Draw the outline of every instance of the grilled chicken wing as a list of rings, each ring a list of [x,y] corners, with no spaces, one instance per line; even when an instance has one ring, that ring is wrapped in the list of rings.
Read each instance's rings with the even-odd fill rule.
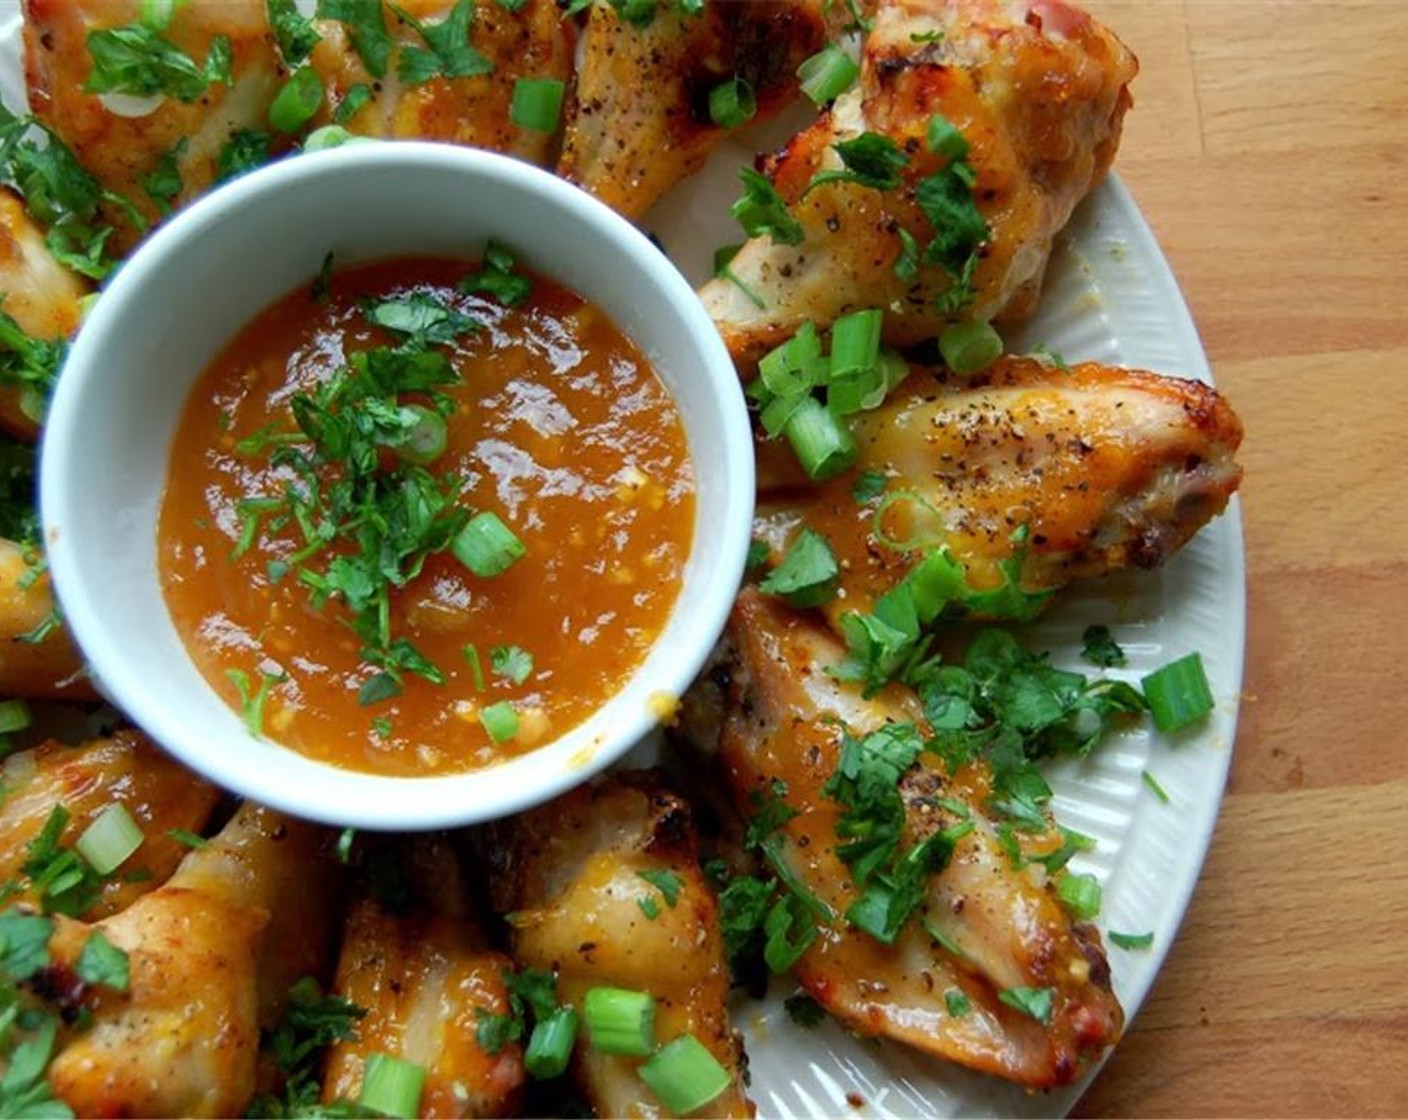
[[[736,804],[747,807],[751,793],[766,794],[776,779],[786,783],[786,800],[799,814],[783,825],[785,858],[796,875],[835,915],[794,969],[799,983],[826,1009],[860,1033],[894,1038],[929,1053],[1036,1088],[1067,1083],[1117,1038],[1123,1015],[1111,991],[1107,963],[1094,928],[1073,923],[1044,882],[1038,864],[1014,870],[981,806],[988,791],[988,771],[975,762],[952,776],[926,751],[901,781],[906,814],[903,845],[910,846],[957,822],[954,802],[968,807],[975,829],[958,842],[948,867],[930,878],[921,910],[925,923],[959,951],[942,948],[919,921],[910,920],[890,947],[849,926],[840,917],[856,896],[850,872],[836,854],[839,807],[821,789],[837,768],[843,728],[861,736],[889,723],[917,720],[914,697],[894,687],[867,701],[820,670],[841,656],[834,639],[816,624],[745,589],[729,624],[731,704],[720,743]],[[1050,988],[1053,999],[1048,1026],[999,1001],[999,992],[1014,988]],[[946,994],[966,995],[972,1009],[958,1017],[948,1010]]]
[[[9,189],[0,188],[0,307],[31,339],[46,340],[66,339],[76,331],[81,317],[81,301],[90,289],[85,280],[56,261],[45,244],[44,235],[25,210],[22,200]],[[21,406],[22,385],[0,383],[0,428],[21,439],[32,440],[37,436],[38,424]]]
[[[493,828],[489,842],[494,909],[509,913],[512,956],[525,966],[558,972],[558,998],[579,1008],[589,988],[608,986],[651,992],[657,1000],[656,1039],[663,1043],[690,1032],[734,1075],[732,1085],[695,1116],[751,1116],[753,1108],[743,1092],[741,1045],[729,1026],[726,1005],[729,983],[715,900],[698,866],[698,842],[687,803],[666,789],[658,775],[616,773]],[[640,1059],[602,1055],[581,1039],[574,1060],[576,1076],[590,1103],[601,1116],[663,1116],[666,1111],[635,1073]],[[640,873],[653,871],[675,875],[680,889],[673,907]],[[659,906],[657,917],[649,919],[639,903],[649,898]]]
[[[427,1072],[418,1115],[429,1117],[493,1117],[514,1113],[524,1082],[521,1045],[511,1041],[493,1055],[480,1048],[477,1032],[481,1014],[502,1015],[510,1010],[504,972],[512,967],[508,956],[491,950],[475,916],[468,910],[457,864],[440,837],[429,836],[412,839],[412,862],[434,869],[435,888],[427,893],[436,910],[398,915],[371,897],[356,901],[348,916],[334,990],[368,1012],[359,1022],[356,1039],[336,1044],[329,1052],[323,1086],[323,1101],[357,1100],[368,1055],[383,1053],[417,1064]]]
[[[798,245],[777,244],[767,235],[750,240],[729,265],[738,282],[715,278],[700,293],[736,359],[746,363],[786,339],[806,320],[823,327],[847,312],[872,306],[886,309],[885,337],[896,346],[934,338],[951,319],[1021,319],[1034,309],[1054,235],[1066,224],[1075,206],[1103,178],[1115,152],[1137,62],[1116,37],[1091,17],[1059,0],[884,0],[865,43],[861,82],[764,167],[805,234]],[[954,280],[952,269],[922,260],[912,280],[895,275],[906,230],[923,250],[937,232],[920,207],[919,184],[947,167],[950,156],[931,152],[926,141],[930,120],[940,115],[963,134],[975,176],[971,194],[989,228],[972,277],[973,302],[945,308],[939,302]],[[893,140],[909,158],[899,187],[883,191],[849,182],[831,182],[803,195],[815,172],[841,167],[834,144],[874,132]]]
[[[151,223],[162,211],[143,183],[173,153],[182,184],[177,203],[187,202],[208,189],[218,178],[220,153],[240,131],[269,132],[268,109],[284,77],[262,0],[199,0],[171,5],[171,20],[163,35],[198,67],[204,67],[217,38],[224,35],[231,47],[233,84],[215,81],[190,102],[166,95],[152,108],[152,100],[108,97],[106,102],[84,88],[93,66],[88,43],[91,33],[136,23],[143,6],[135,0],[24,0],[25,65],[30,107],[37,118],[70,147],[81,164],[104,188],[122,195]],[[105,215],[118,232],[114,248],[129,249],[139,234],[122,209],[109,206]]]
[[[912,496],[892,501],[880,526],[889,540],[945,543],[979,590],[999,586],[1005,579],[999,565],[1013,555],[1013,530],[1027,526],[1029,549],[1020,574],[1023,590],[1037,592],[1130,566],[1145,568],[1160,564],[1225,507],[1242,474],[1233,457],[1242,437],[1240,421],[1216,390],[1197,382],[1087,363],[1062,371],[1029,358],[1005,358],[969,386],[947,384],[920,370],[881,409],[852,417],[859,450],[857,469],[885,472],[891,492]],[[909,569],[923,551],[895,551],[876,542],[874,505],[859,505],[850,493],[855,476],[848,474],[818,485],[793,477],[791,486],[773,456],[754,531],[773,546],[773,559],[803,523],[826,536],[841,562],[843,594],[828,610],[865,610]]]
[[[61,919],[50,945],[52,961],[35,982],[70,1018],[86,1008],[90,1025],[68,1037],[48,1070],[54,1094],[83,1116],[225,1116],[241,1114],[253,1095],[259,1037],[260,955],[287,952],[287,944],[265,943],[271,917],[295,890],[316,882],[326,853],[324,831],[247,804],[211,842],[187,855],[170,881],[123,911],[93,926]],[[129,956],[130,986],[126,993],[83,983],[73,971],[77,958],[94,928]]]
[[[173,828],[199,834],[221,795],[216,788],[179,765],[136,731],[120,731],[112,736],[73,747],[54,741],[9,756],[0,773],[6,795],[0,805],[0,883],[17,879],[31,843],[40,832],[56,806],[63,806],[70,819],[59,840],[68,847],[110,803],[122,804],[145,835],[141,846],[123,865],[120,875],[109,880],[87,918],[101,918],[115,913],[169,879],[188,849],[168,834]]]
[[[344,123],[353,132],[374,137],[447,141],[506,153],[537,164],[549,163],[554,151],[554,134],[522,128],[509,118],[515,83],[520,79],[552,79],[566,83],[571,75],[576,30],[551,0],[531,0],[513,12],[496,0],[476,0],[468,40],[492,68],[479,75],[456,77],[436,76],[420,81],[402,71],[405,47],[423,50],[427,45],[412,25],[385,3],[382,14],[388,32],[401,49],[392,52],[382,74],[372,74],[351,30],[340,21],[323,19],[316,22],[321,38],[310,60],[323,79],[330,113],[343,105],[354,87],[370,97]],[[411,0],[395,6],[421,24],[440,25],[458,4],[447,0]]]
[[[826,32],[815,0],[770,0],[764,4],[707,0],[700,14],[686,14],[673,4],[659,4],[646,27],[632,25],[610,4],[593,5],[583,35],[581,55],[558,173],[629,217],[639,217],[674,184],[697,170],[727,130],[712,122],[709,107],[710,90],[736,76],[748,82],[755,94],[759,118],[780,111],[797,92],[796,67],[822,45]]]
[[[84,699],[96,697],[91,684],[83,672],[83,662],[65,627],[45,625],[54,618],[55,606],[48,575],[31,567],[27,552],[12,541],[0,539],[0,694],[8,697]]]

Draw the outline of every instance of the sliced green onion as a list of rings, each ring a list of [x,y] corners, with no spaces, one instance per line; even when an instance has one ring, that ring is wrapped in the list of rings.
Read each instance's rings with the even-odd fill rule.
[[[1003,354],[1003,344],[999,335],[987,322],[970,321],[950,325],[940,334],[939,345],[940,352],[948,368],[958,375],[974,374],[986,369]]]
[[[849,89],[859,75],[859,67],[844,50],[835,45],[829,45],[822,50],[811,56],[802,63],[796,72],[802,92],[818,106],[824,105]]]
[[[756,99],[751,85],[743,78],[736,76],[712,88],[709,95],[709,110],[711,118],[719,127],[726,129],[736,129],[756,115]]]
[[[808,477],[814,480],[822,480],[842,473],[854,463],[858,450],[854,438],[846,425],[821,403],[810,397],[803,397],[785,424],[785,434]]]
[[[420,405],[402,405],[402,412],[413,414],[414,424],[402,434],[394,449],[398,457],[413,464],[423,466],[435,461],[445,452],[447,445],[447,428],[445,420],[433,409]]]
[[[111,874],[139,848],[144,840],[144,835],[123,804],[115,802],[105,807],[79,837],[74,847],[101,876]]]
[[[1158,731],[1167,733],[1182,729],[1206,717],[1215,707],[1200,655],[1195,652],[1168,664],[1142,679],[1141,685]]]
[[[1102,901],[1102,890],[1099,881],[1092,875],[1066,872],[1060,875],[1056,885],[1056,892],[1058,897],[1079,921],[1092,921],[1099,913]]]
[[[601,1053],[643,1057],[650,1054],[654,1046],[654,1024],[657,1007],[655,999],[649,993],[609,987],[599,987],[588,990],[583,1003],[584,1020],[592,1046]]]
[[[727,1089],[732,1080],[728,1071],[693,1034],[685,1034],[665,1045],[651,1059],[640,1066],[637,1072],[669,1112],[679,1116],[688,1115],[712,1101]]]
[[[31,713],[26,702],[18,699],[0,702],[0,734],[13,733],[24,729],[30,726],[32,719]]]
[[[479,714],[480,722],[495,743],[503,743],[517,736],[519,728],[519,715],[510,702],[500,701],[482,708]]]
[[[835,322],[831,338],[830,375],[832,379],[873,369],[878,359],[883,313],[878,309],[867,309],[847,315]]]
[[[966,585],[965,568],[942,548],[930,551],[905,577],[904,584],[910,593],[918,620],[922,625],[928,625],[935,621],[946,605],[960,594]]]
[[[487,578],[499,575],[526,554],[526,547],[495,513],[484,511],[474,516],[457,535],[451,546],[452,553],[475,575]]]
[[[536,1023],[524,1054],[524,1066],[529,1075],[539,1080],[546,1080],[559,1076],[565,1071],[571,1056],[577,1032],[578,1018],[576,1011],[569,1006],[560,1006],[550,1016]]]
[[[156,31],[164,31],[169,25],[178,0],[141,0],[139,7],[139,22],[145,26]]]
[[[367,1059],[358,1104],[378,1115],[409,1120],[419,1115],[420,1103],[426,1074],[423,1067],[382,1053],[372,1053]]]
[[[943,516],[936,507],[917,491],[903,490],[888,492],[872,513],[871,534],[876,543],[883,547],[896,552],[909,552],[941,545],[948,539]],[[885,519],[890,510],[902,504],[916,508],[910,513],[911,535],[905,538],[893,537],[886,528]],[[921,525],[921,514],[928,515],[923,519],[928,525]]]
[[[318,73],[312,66],[304,66],[293,73],[280,89],[270,106],[268,114],[269,124],[284,134],[295,134],[313,118],[324,99],[324,85]]]
[[[340,125],[326,125],[314,130],[305,139],[302,146],[304,152],[315,152],[338,147],[347,144],[374,142],[372,138],[356,135]]]
[[[521,128],[544,133],[554,133],[558,128],[565,91],[564,82],[556,79],[519,78],[515,83],[510,108],[510,119]]]
[[[485,679],[479,654],[476,646],[471,643],[462,647],[462,654],[470,670],[474,688],[478,691],[483,691],[485,684]]]
[[[1151,932],[1140,934],[1126,934],[1111,930],[1108,934],[1109,940],[1118,947],[1128,950],[1145,950],[1152,946],[1155,935]]]

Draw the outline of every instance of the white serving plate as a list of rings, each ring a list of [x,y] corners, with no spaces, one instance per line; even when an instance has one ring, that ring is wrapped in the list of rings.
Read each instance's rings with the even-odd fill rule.
[[[1131,1021],[1147,994],[1182,919],[1207,851],[1231,760],[1242,677],[1245,634],[1245,567],[1239,505],[1234,497],[1230,508],[1161,569],[1078,586],[1063,594],[1043,620],[1023,631],[1027,643],[1051,651],[1056,665],[1091,672],[1079,657],[1082,630],[1091,623],[1108,624],[1129,655],[1129,665],[1110,674],[1131,681],[1194,649],[1201,653],[1217,706],[1209,722],[1173,738],[1146,727],[1118,733],[1083,763],[1064,762],[1048,769],[1058,821],[1097,839],[1096,850],[1076,857],[1071,867],[1097,875],[1104,889],[1101,930],[1155,934],[1150,951],[1128,951],[1107,945],[1116,991]],[[1168,264],[1128,191],[1113,176],[1086,201],[1056,245],[1038,315],[1006,340],[1015,353],[1042,343],[1071,361],[1093,360],[1212,382],[1197,331]],[[792,1024],[781,1003],[791,987],[778,983],[765,1001],[739,1001],[734,1019],[746,1035],[754,1096],[761,1116],[986,1117],[1060,1116],[1068,1112],[1098,1070],[1064,1090],[1038,1094],[913,1053],[902,1046],[857,1038],[830,1021],[808,1031]],[[808,118],[800,111],[721,147],[703,170],[655,208],[643,222],[691,280],[707,278],[715,247],[742,239],[727,210],[738,193],[737,168],[784,139]],[[25,105],[18,20],[0,28],[0,98],[13,110]],[[1171,799],[1163,805],[1141,779],[1147,769]],[[13,0],[0,0],[0,18],[14,11]]]

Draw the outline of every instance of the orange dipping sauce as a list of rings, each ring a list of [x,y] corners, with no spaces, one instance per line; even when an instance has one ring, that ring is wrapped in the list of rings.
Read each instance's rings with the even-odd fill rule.
[[[352,770],[395,775],[431,775],[475,770],[543,745],[586,719],[623,685],[661,632],[676,600],[692,539],[694,484],[683,428],[675,406],[642,356],[603,314],[572,293],[534,274],[528,298],[512,308],[487,293],[462,293],[455,284],[480,269],[476,262],[412,259],[376,263],[333,274],[319,299],[304,287],[288,295],[244,328],[204,373],[187,403],[173,449],[158,531],[159,571],[171,616],[201,674],[260,732],[310,757]],[[306,496],[309,484],[284,454],[313,447],[296,426],[290,402],[339,376],[355,353],[407,345],[407,336],[374,324],[367,309],[386,301],[412,302],[426,298],[479,326],[423,348],[446,355],[461,381],[439,389],[454,406],[445,419],[445,447],[422,470],[459,487],[451,508],[495,514],[523,545],[523,555],[498,576],[476,575],[448,549],[428,556],[420,573],[389,592],[389,633],[414,645],[444,683],[405,671],[393,696],[367,683],[384,671],[368,661],[345,596],[335,592],[318,606],[311,586],[336,557],[359,551],[350,532],[305,560],[309,536],[281,503],[289,486]],[[500,715],[511,706],[516,731],[496,740],[481,718],[487,708]],[[346,475],[340,466],[324,464],[314,473],[324,493]],[[410,469],[391,449],[381,450],[375,471]],[[255,450],[249,440],[262,430],[279,433],[283,441]],[[398,395],[398,405],[433,405],[430,393]]]

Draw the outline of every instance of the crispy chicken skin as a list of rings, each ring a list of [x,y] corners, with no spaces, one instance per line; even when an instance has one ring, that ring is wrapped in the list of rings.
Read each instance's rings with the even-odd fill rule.
[[[882,528],[891,540],[923,539],[944,543],[967,567],[971,584],[986,589],[1003,583],[998,565],[1013,554],[1013,530],[1026,525],[1030,533],[1021,582],[1026,591],[1056,589],[1071,581],[1131,567],[1150,568],[1164,561],[1225,508],[1242,475],[1233,457],[1242,437],[1241,423],[1218,392],[1198,382],[1087,363],[1063,371],[1026,357],[1003,358],[969,386],[943,381],[943,374],[918,369],[881,408],[852,418],[860,455],[855,469],[885,472],[891,491],[918,495],[925,502],[897,501],[885,512]],[[826,535],[841,562],[843,595],[828,610],[868,609],[923,554],[882,548],[874,536],[874,505],[859,505],[851,495],[854,472],[818,485],[792,474],[786,459],[770,446],[754,531],[773,545],[773,560],[803,523]]]
[[[30,107],[35,116],[71,148],[81,164],[104,187],[124,196],[152,223],[162,213],[141,183],[181,141],[185,145],[177,161],[183,187],[176,205],[189,201],[207,190],[216,180],[218,155],[238,130],[270,131],[266,114],[284,76],[268,23],[264,0],[201,0],[173,5],[171,23],[163,34],[202,66],[216,37],[224,34],[231,43],[233,86],[213,82],[200,97],[188,103],[169,96],[144,116],[121,116],[107,109],[98,96],[83,89],[92,67],[86,39],[92,31],[127,25],[137,20],[140,6],[135,0],[24,0],[25,67]],[[129,249],[140,235],[120,209],[109,207],[105,216],[117,229],[114,248]]]
[[[269,920],[295,884],[309,884],[319,873],[326,854],[324,830],[246,804],[211,842],[187,855],[170,881],[125,909],[93,926],[61,918],[50,944],[52,963],[31,983],[69,1018],[86,1008],[91,1024],[63,1039],[48,1072],[54,1094],[81,1116],[226,1116],[242,1114],[254,1091],[259,1032],[259,963],[262,951],[279,954],[288,948],[273,941]],[[128,954],[132,981],[127,993],[82,983],[72,969],[93,929]]]
[[[430,872],[434,888],[422,891],[432,906],[402,915],[369,896],[355,901],[348,913],[334,990],[367,1012],[357,1025],[357,1037],[329,1049],[323,1085],[323,1101],[356,1100],[361,1088],[366,1059],[372,1053],[388,1054],[421,1066],[427,1072],[418,1115],[426,1117],[494,1117],[514,1114],[524,1085],[521,1043],[509,1042],[494,1055],[482,1050],[476,1037],[481,1014],[506,1014],[509,1008],[504,972],[513,966],[507,955],[492,950],[475,914],[469,908],[459,866],[442,837],[431,834],[408,840],[411,878],[424,880]]]
[[[553,0],[530,0],[514,13],[496,0],[476,0],[470,35],[470,44],[493,64],[493,71],[479,76],[455,78],[436,76],[422,83],[410,84],[399,76],[395,51],[385,75],[371,75],[343,23],[323,18],[315,23],[322,37],[310,60],[323,79],[327,95],[322,121],[326,124],[354,86],[371,89],[372,97],[344,123],[353,132],[374,137],[435,140],[490,149],[543,165],[554,156],[554,135],[514,125],[509,115],[515,83],[520,79],[552,79],[567,82],[571,76],[576,27],[562,16]],[[397,7],[424,25],[441,23],[456,5],[450,0],[408,0]],[[425,47],[417,32],[386,3],[382,9],[387,31],[398,44]]]
[[[706,0],[702,13],[689,16],[672,4],[661,4],[645,28],[626,22],[609,3],[593,5],[584,30],[574,97],[568,109],[566,134],[557,172],[629,217],[638,217],[676,183],[697,170],[726,131],[711,120],[708,103],[710,90],[737,75],[748,81],[755,94],[759,119],[781,110],[797,92],[796,68],[824,43],[825,31],[816,0],[769,0],[740,3],[729,0]]]
[[[20,197],[7,188],[0,188],[0,310],[11,316],[25,333],[41,341],[67,338],[77,330],[81,315],[81,301],[91,288],[85,279],[56,262],[45,244],[43,232],[29,216]],[[20,408],[20,387],[0,384],[0,429],[23,440],[33,440],[38,434],[38,424]]]
[[[53,740],[8,757],[0,774],[6,795],[0,805],[0,883],[15,879],[28,855],[27,847],[39,833],[56,806],[63,806],[71,818],[59,840],[69,847],[109,803],[121,803],[143,831],[143,843],[122,867],[122,874],[108,879],[99,898],[85,917],[95,919],[110,916],[169,879],[189,849],[167,833],[174,828],[200,834],[221,795],[218,789],[178,764],[136,731],[127,730],[74,747]]]
[[[11,541],[0,539],[0,696],[32,698],[91,699],[96,695],[83,671],[83,661],[65,626],[53,627],[39,642],[26,638],[53,616],[55,605],[47,573],[36,573],[29,563],[24,549]]]
[[[984,766],[972,763],[950,777],[939,760],[925,751],[900,784],[907,815],[902,844],[910,846],[959,819],[940,797],[968,805],[977,828],[959,842],[947,868],[931,878],[921,912],[930,925],[961,950],[961,956],[939,946],[919,921],[911,920],[890,947],[847,925],[840,918],[856,894],[849,871],[836,855],[838,806],[821,792],[838,764],[842,727],[862,735],[890,722],[915,722],[918,712],[913,696],[893,686],[870,701],[841,686],[821,670],[842,655],[836,642],[819,624],[745,589],[728,627],[730,700],[720,747],[736,805],[747,809],[751,793],[766,793],[778,778],[787,784],[786,800],[799,814],[783,826],[786,858],[794,872],[837,916],[795,966],[797,980],[821,1005],[858,1033],[893,1038],[931,1054],[1038,1089],[1067,1083],[1118,1038],[1124,1016],[1110,988],[1108,967],[1095,929],[1074,923],[1047,886],[1039,864],[1014,870],[982,808],[990,777]],[[1051,1024],[1046,1027],[999,1001],[998,992],[1015,986],[1053,989]],[[967,995],[972,1010],[958,1018],[947,1011],[945,996],[954,990]],[[1054,838],[1030,837],[1034,845]]]
[[[1101,180],[1113,159],[1137,63],[1120,41],[1093,18],[1059,0],[884,0],[865,43],[861,81],[763,167],[806,232],[802,243],[788,247],[763,236],[750,240],[730,263],[731,272],[765,304],[760,309],[739,284],[714,278],[700,292],[736,360],[747,364],[791,335],[805,320],[824,327],[853,309],[883,307],[886,341],[901,346],[935,337],[951,319],[1021,319],[1033,311],[1054,237],[1086,194]],[[910,282],[894,275],[904,229],[924,247],[934,231],[916,202],[915,185],[947,165],[925,145],[928,124],[940,114],[965,136],[976,177],[972,195],[991,230],[973,275],[975,300],[959,311],[942,311],[935,300],[951,286],[949,274],[939,264],[923,264]],[[801,197],[816,171],[842,166],[831,146],[867,131],[889,137],[909,156],[899,188],[881,191],[851,183],[829,183]]]
[[[588,989],[602,985],[650,992],[659,1003],[654,1035],[662,1043],[692,1032],[734,1076],[732,1086],[694,1116],[751,1116],[754,1111],[743,1090],[741,1045],[729,1025],[726,1003],[730,983],[714,896],[698,865],[698,841],[688,804],[668,789],[658,773],[613,773],[539,808],[492,827],[486,844],[492,869],[492,899],[495,910],[509,914],[511,954],[522,966],[558,972],[558,998],[579,1008]],[[669,1114],[634,1072],[640,1059],[602,1055],[591,1048],[583,1034],[578,1043],[573,1071],[589,1102],[602,1117],[657,1117]],[[668,872],[679,878],[679,894],[672,908],[640,872]],[[638,904],[648,897],[659,903],[658,917],[649,919]]]

